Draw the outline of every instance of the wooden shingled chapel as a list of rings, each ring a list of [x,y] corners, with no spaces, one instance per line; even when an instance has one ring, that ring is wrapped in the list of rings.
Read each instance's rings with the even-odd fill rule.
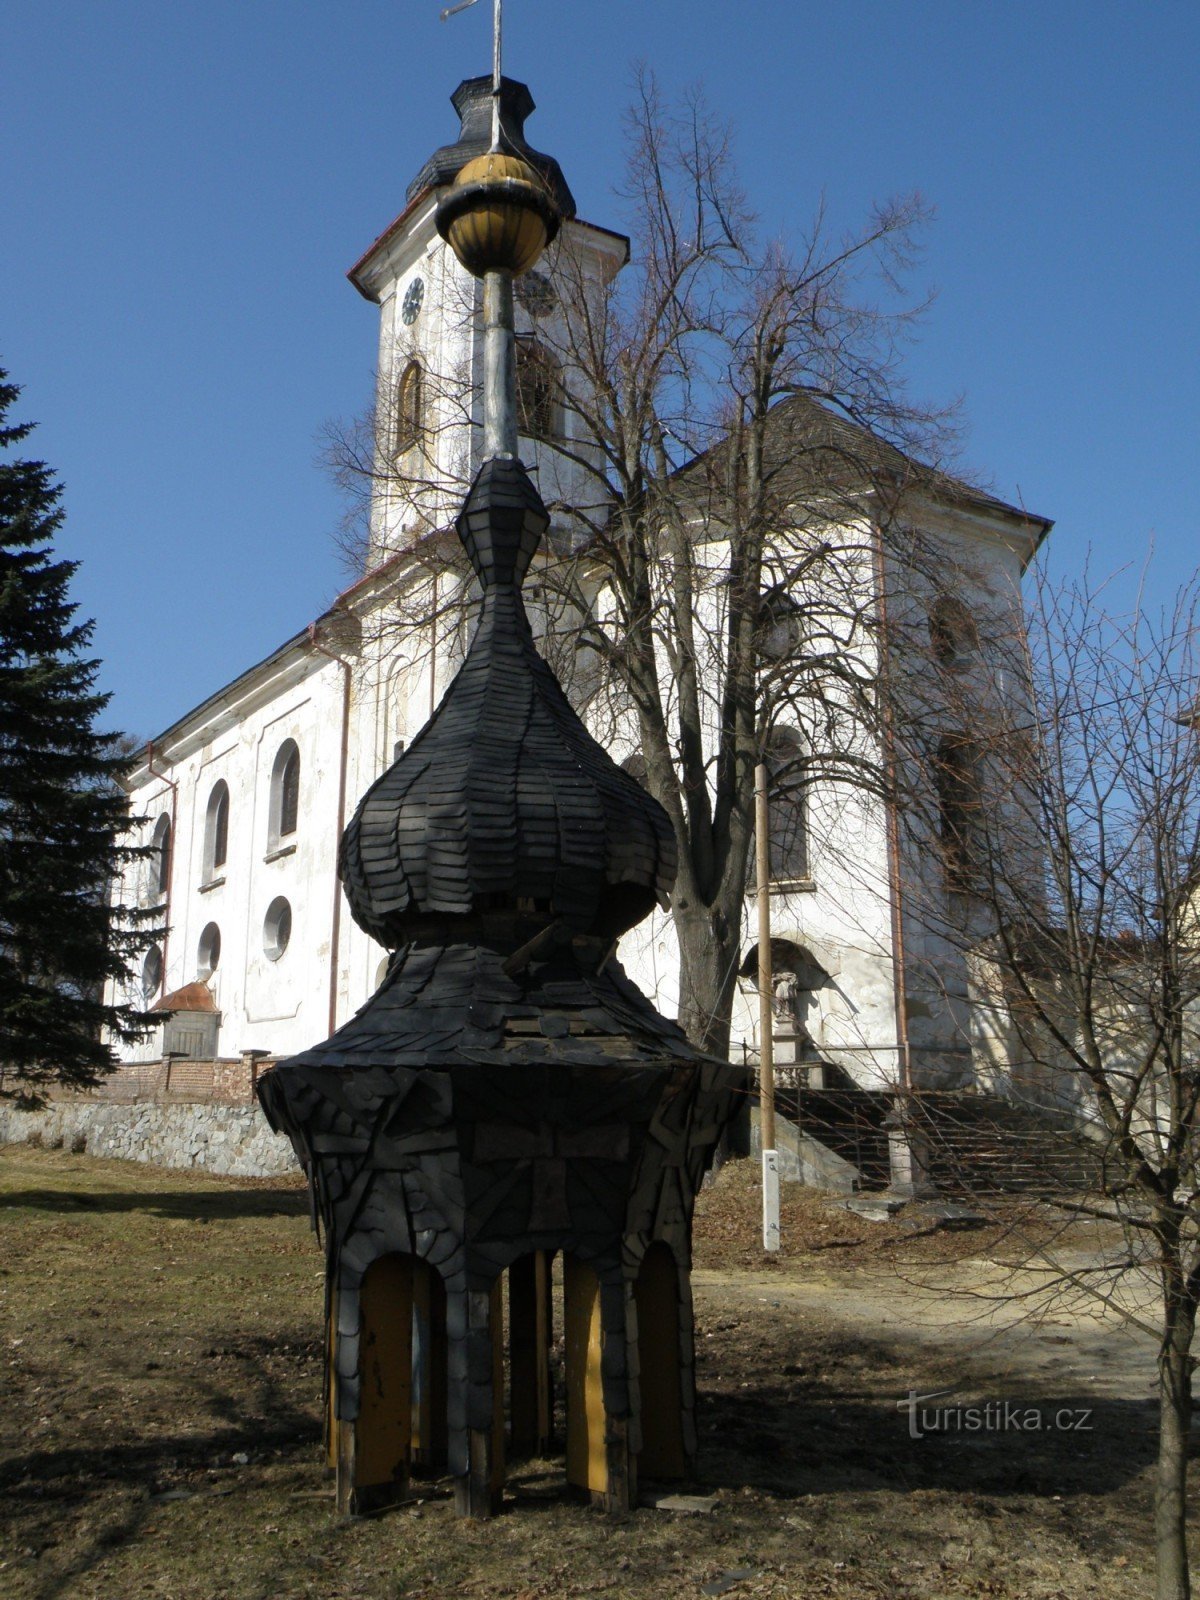
[[[466,162],[439,204],[438,227],[463,265],[484,282],[486,401],[484,460],[456,521],[483,592],[478,625],[463,665],[419,737],[365,794],[341,841],[340,873],[354,918],[392,953],[384,982],[360,1012],[326,1041],[263,1074],[257,1091],[270,1124],[290,1137],[311,1185],[326,1244],[327,1444],[342,1512],[364,1512],[404,1496],[412,1470],[453,1475],[459,1512],[486,1517],[499,1506],[507,1454],[545,1454],[554,1447],[555,1401],[551,1340],[557,1312],[564,1339],[565,1456],[568,1481],[610,1509],[628,1509],[642,1479],[686,1477],[695,1451],[690,1242],[694,1198],[741,1082],[739,1070],[703,1055],[626,979],[612,957],[617,939],[666,897],[674,878],[674,837],[665,811],[590,737],[533,642],[520,587],[550,519],[517,453],[512,279],[532,266],[559,225],[554,191],[520,139],[501,131],[497,65],[492,148]]]

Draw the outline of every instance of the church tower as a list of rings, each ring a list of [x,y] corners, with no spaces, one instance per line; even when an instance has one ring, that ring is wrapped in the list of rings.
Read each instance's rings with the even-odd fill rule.
[[[408,185],[405,209],[350,270],[350,281],[381,310],[375,417],[375,477],[367,567],[371,571],[426,532],[449,526],[483,459],[483,347],[480,281],[465,270],[436,230],[438,203],[466,162],[486,152],[491,140],[492,82],[487,76],[464,80],[450,98],[461,124],[458,140],[436,150]],[[628,238],[577,219],[575,201],[557,161],[529,146],[523,129],[535,103],[525,83],[502,79],[500,149],[529,163],[545,182],[563,219],[559,235],[536,269],[519,278],[516,297],[518,415],[521,456],[535,476],[553,523],[563,525],[568,505],[581,517],[603,501],[596,476],[566,454],[586,456],[574,398],[580,393],[559,308],[566,298],[609,282],[628,260]]]

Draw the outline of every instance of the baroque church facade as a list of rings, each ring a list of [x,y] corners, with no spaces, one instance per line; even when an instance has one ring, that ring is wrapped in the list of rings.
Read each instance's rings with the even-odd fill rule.
[[[465,592],[438,593],[438,567],[423,554],[437,545],[480,461],[484,329],[478,288],[436,232],[436,202],[466,160],[487,148],[490,83],[468,79],[452,98],[463,124],[458,141],[433,155],[409,185],[406,208],[350,271],[351,282],[379,312],[378,449],[407,463],[404,486],[381,472],[373,490],[363,577],[309,625],[157,735],[131,761],[126,784],[140,840],[154,848],[114,890],[114,899],[156,909],[165,934],[147,954],[131,998],[162,1013],[162,1026],[122,1055],[130,1064],[174,1053],[209,1060],[255,1051],[275,1058],[300,1052],[347,1021],[382,982],[387,956],[349,917],[337,873],[338,840],[361,795],[428,720],[461,662],[471,615]],[[777,799],[772,827],[772,944],[776,960],[776,1058],[819,1086],[825,1073],[873,1090],[904,1082],[993,1089],[1004,1064],[985,1015],[973,1004],[965,961],[937,911],[954,891],[943,859],[905,848],[884,804],[850,784],[832,781]],[[557,256],[517,289],[520,400],[528,426],[520,447],[554,519],[554,508],[594,494],[570,413],[553,414],[555,378],[544,370],[546,337],[564,295],[621,272],[630,249],[623,235],[580,219],[556,162],[532,153],[564,216]],[[990,673],[971,607],[1019,609],[1020,575],[1051,524],[987,496],[923,491],[905,511],[977,592],[928,598],[933,665]],[[681,972],[669,912],[660,911],[623,938],[617,956],[635,982],[668,1017],[678,1010]],[[735,1063],[758,1054],[754,901],[747,903],[731,1051]],[[519,137],[533,104],[525,86],[504,80],[505,125]],[[613,754],[637,771],[637,735],[616,718],[604,735]],[[551,644],[555,620],[535,581],[527,587],[535,633]],[[398,591],[420,591],[422,608],[398,608]]]

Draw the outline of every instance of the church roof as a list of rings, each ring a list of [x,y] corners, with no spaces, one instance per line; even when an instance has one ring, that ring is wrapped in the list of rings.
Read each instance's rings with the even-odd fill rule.
[[[896,445],[808,393],[795,393],[779,401],[768,413],[764,464],[783,492],[800,496],[816,487],[823,492],[857,494],[865,488],[916,489],[937,501],[960,505],[970,510],[1017,520],[1035,530],[1038,542],[1053,527],[1052,520],[1000,499],[910,455]],[[720,488],[734,443],[727,437],[680,468],[678,478],[695,480],[697,494],[712,494],[714,506],[719,507]]]

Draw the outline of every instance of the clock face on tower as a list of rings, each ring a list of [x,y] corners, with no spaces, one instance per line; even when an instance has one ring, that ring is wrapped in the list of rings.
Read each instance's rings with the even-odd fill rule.
[[[535,271],[529,271],[516,280],[516,291],[519,299],[531,316],[540,317],[548,315],[554,308],[556,300],[556,292],[550,279],[542,273]]]
[[[405,325],[412,325],[416,320],[420,312],[423,301],[424,291],[424,279],[418,275],[413,278],[407,287],[402,302],[402,320]]]

